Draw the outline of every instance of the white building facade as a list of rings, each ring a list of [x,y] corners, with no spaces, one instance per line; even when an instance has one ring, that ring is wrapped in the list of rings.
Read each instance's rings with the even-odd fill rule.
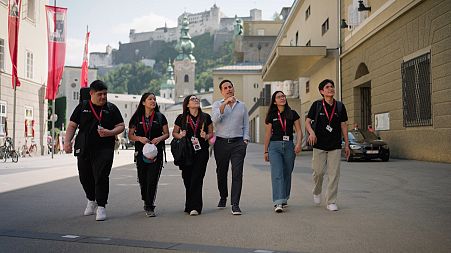
[[[37,144],[38,149],[38,153],[43,154],[46,146],[46,127],[48,119],[47,106],[47,100],[45,100],[45,94],[47,75],[47,34],[45,8],[46,1],[40,0],[22,0],[20,26],[18,44],[18,60],[17,64],[18,74],[21,86],[17,87],[16,99],[15,128],[15,132],[13,134],[14,91],[12,88],[11,78],[12,68],[8,40],[8,24],[7,20],[8,12],[8,0],[0,0],[0,16],[2,20],[0,23],[0,145],[4,142],[6,136],[13,137],[14,134],[16,148],[25,144],[30,145],[32,140]]]

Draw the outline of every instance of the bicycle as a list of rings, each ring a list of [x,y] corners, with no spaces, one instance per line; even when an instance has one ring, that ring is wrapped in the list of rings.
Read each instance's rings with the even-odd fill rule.
[[[25,143],[21,148],[20,153],[22,157],[25,157],[27,155],[31,157],[31,156],[37,152],[37,146],[33,139],[32,141],[31,139],[32,144],[28,147],[27,144],[27,139]]]
[[[15,149],[13,148],[14,146],[11,138],[9,137],[7,137],[5,143],[0,148],[0,156],[3,160],[3,162],[6,162],[8,158],[12,158],[12,162],[17,163],[18,161],[19,155]]]

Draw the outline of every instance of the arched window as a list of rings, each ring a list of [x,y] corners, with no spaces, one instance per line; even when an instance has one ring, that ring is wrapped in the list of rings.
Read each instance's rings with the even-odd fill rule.
[[[189,76],[186,74],[184,77],[184,82],[189,82]]]

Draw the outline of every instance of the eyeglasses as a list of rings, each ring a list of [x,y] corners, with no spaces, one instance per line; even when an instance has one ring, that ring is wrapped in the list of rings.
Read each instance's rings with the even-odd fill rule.
[[[276,98],[280,99],[285,98],[286,98],[286,95],[277,95]]]
[[[188,100],[192,101],[196,101],[200,100],[196,97],[190,97],[190,99]]]

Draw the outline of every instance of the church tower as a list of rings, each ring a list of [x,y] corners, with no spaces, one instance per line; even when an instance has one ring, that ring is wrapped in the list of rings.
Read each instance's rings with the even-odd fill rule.
[[[181,36],[175,48],[178,52],[178,54],[174,61],[175,75],[175,96],[174,100],[177,102],[181,102],[185,96],[189,95],[194,93],[195,75],[195,66],[196,62],[195,58],[192,53],[195,46],[193,42],[191,41],[191,37],[188,32],[189,30],[189,21],[185,15],[183,18],[181,30]]]
[[[160,87],[160,96],[167,99],[174,100],[175,102],[175,82],[173,73],[174,71],[171,62],[171,60],[169,60],[168,65],[166,72],[168,79],[167,78],[166,82],[163,82]]]

